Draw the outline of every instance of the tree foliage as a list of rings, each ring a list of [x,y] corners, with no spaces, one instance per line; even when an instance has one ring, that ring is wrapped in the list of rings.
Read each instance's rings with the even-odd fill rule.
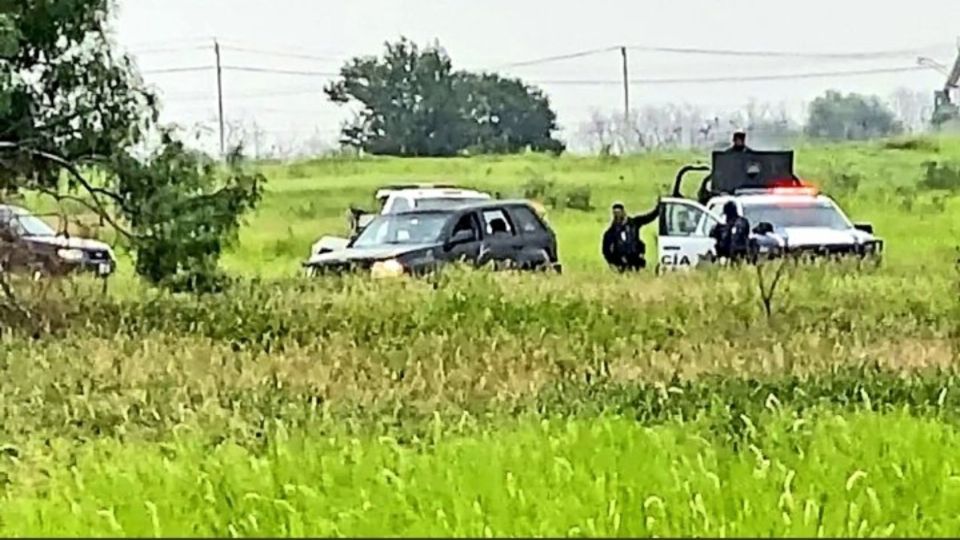
[[[224,247],[235,240],[240,224],[238,217],[253,209],[260,199],[262,178],[258,174],[245,170],[239,148],[228,156],[226,171],[207,155],[188,148],[165,132],[161,146],[145,159],[134,159],[126,155],[118,156],[109,167],[124,179],[117,186],[120,204],[131,230],[137,249],[135,266],[137,273],[153,283],[165,285],[175,290],[213,291],[222,288],[225,279],[216,266]]]
[[[469,138],[469,150],[478,153],[512,153],[527,147],[536,152],[548,152],[558,154],[564,151],[564,145],[552,137],[551,133],[557,129],[555,113],[551,109],[548,98],[538,89],[525,84],[520,79],[507,79],[495,74],[475,74],[462,72],[457,75],[455,84],[458,91],[458,97],[466,119],[465,125]]]
[[[511,153],[526,149],[559,153],[564,150],[564,145],[551,136],[557,130],[556,117],[545,94],[515,79],[506,79],[494,74],[477,74],[454,70],[450,57],[438,46],[422,49],[405,38],[396,43],[387,43],[384,56],[355,58],[341,68],[341,78],[324,89],[330,100],[340,104],[356,102],[362,106],[353,123],[343,127],[342,143],[375,154],[406,156],[451,156],[463,153]]]
[[[903,130],[902,123],[897,120],[895,114],[875,96],[869,97],[853,93],[845,95],[835,91],[829,91],[812,102],[806,129],[807,134],[813,137],[835,140],[859,140],[900,134]]]
[[[220,251],[239,226],[241,216],[259,201],[262,177],[242,170],[239,152],[229,160],[225,172],[209,158],[186,148],[169,129],[158,124],[158,101],[140,77],[132,60],[112,44],[108,33],[113,4],[112,0],[0,0],[0,188],[7,192],[30,190],[61,196],[63,190],[77,191],[90,208],[103,215],[112,214],[111,220],[128,239],[136,252],[138,273],[153,282],[193,289],[209,289],[220,281],[215,272]],[[95,174],[97,182],[87,180]]]

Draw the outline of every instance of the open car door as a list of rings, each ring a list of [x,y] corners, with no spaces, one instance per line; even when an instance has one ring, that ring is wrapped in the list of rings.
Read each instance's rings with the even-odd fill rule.
[[[665,198],[661,200],[658,237],[658,259],[657,272],[663,271],[694,268],[704,259],[716,254],[716,242],[710,235],[711,229],[721,222],[721,218],[709,211],[706,207],[692,200],[681,198]]]

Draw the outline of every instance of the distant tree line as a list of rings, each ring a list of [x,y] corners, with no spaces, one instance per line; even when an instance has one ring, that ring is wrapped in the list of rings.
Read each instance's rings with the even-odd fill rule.
[[[753,99],[738,111],[712,115],[693,105],[646,106],[626,117],[622,112],[606,114],[594,112],[590,119],[582,124],[578,135],[582,146],[594,153],[630,153],[673,148],[720,148],[728,145],[731,132],[737,128],[747,130],[756,145],[764,147],[788,146],[801,137],[825,140],[860,140],[926,130],[929,126],[932,109],[932,98],[925,93],[899,89],[887,100],[855,93],[845,94],[831,90],[818,97],[806,106],[805,122],[800,123],[790,117],[785,106],[759,103]]]

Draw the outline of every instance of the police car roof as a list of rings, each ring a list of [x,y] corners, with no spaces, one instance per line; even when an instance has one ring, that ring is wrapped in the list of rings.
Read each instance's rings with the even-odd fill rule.
[[[534,209],[533,205],[529,200],[519,199],[496,200],[492,199],[488,200],[484,200],[470,201],[463,204],[451,207],[428,209],[412,209],[397,213],[392,215],[429,214],[450,214],[474,211],[493,210],[510,207],[511,208],[520,206]]]
[[[376,198],[385,198],[396,193],[400,193],[417,198],[490,198],[490,194],[469,188],[452,187],[422,186],[407,186],[405,187],[388,187],[379,189],[376,194]]]

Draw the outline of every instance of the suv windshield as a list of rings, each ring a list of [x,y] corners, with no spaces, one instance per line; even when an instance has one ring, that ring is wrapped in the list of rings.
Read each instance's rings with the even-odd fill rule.
[[[442,231],[450,216],[446,213],[412,213],[408,214],[394,214],[377,216],[363,231],[355,240],[351,247],[369,247],[390,244],[411,244],[434,243],[439,241]]]
[[[756,204],[744,205],[745,217],[754,225],[765,221],[776,227],[804,227],[827,228],[838,230],[844,230],[852,228],[850,224],[834,205],[824,202],[813,202],[809,203],[769,204]]]
[[[56,232],[46,222],[35,216],[25,213],[5,213],[0,213],[0,220],[5,221],[4,226],[9,226],[18,236],[56,236]]]
[[[485,201],[487,199],[479,198],[467,198],[462,197],[458,198],[432,198],[416,199],[415,204],[417,209],[429,210],[436,209],[448,209],[458,207],[466,204]]]

